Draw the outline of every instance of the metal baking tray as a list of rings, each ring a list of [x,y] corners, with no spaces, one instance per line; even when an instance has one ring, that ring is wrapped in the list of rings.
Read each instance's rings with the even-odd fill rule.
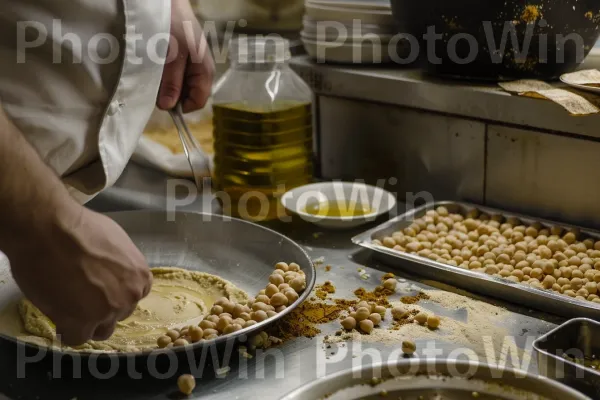
[[[515,217],[528,224],[538,222],[545,226],[558,226],[568,229],[577,229],[584,235],[600,241],[600,233],[580,227],[503,211],[498,209],[461,202],[441,201],[426,204],[422,206],[411,210],[388,221],[353,238],[353,243],[374,251],[374,256],[382,262],[396,267],[409,273],[496,298],[539,310],[545,312],[569,318],[585,317],[600,321],[600,304],[585,302],[546,290],[538,289],[508,280],[445,264],[412,254],[401,252],[371,243],[373,239],[380,239],[406,227],[411,224],[414,219],[424,216],[427,211],[442,206],[446,207],[451,213],[460,213],[464,215],[471,210],[476,209],[490,215],[501,215],[505,217]]]
[[[547,377],[557,380],[570,386],[595,399],[600,398],[600,372],[562,357],[565,353],[572,357],[579,359],[600,357],[600,323],[589,319],[579,318],[569,321],[536,340],[533,345],[534,350],[537,355],[539,372]]]
[[[377,364],[359,367],[324,377],[299,388],[285,396],[280,400],[314,400],[319,399],[338,400],[395,399],[410,400],[433,399],[471,400],[475,398],[483,400],[550,400],[554,399],[567,400],[589,400],[588,397],[560,383],[521,371],[502,369],[489,365],[457,360],[425,359],[412,358],[400,360],[386,364]]]

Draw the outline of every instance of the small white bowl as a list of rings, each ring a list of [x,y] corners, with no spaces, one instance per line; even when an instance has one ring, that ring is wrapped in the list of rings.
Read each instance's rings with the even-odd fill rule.
[[[281,203],[285,209],[299,216],[304,220],[324,228],[333,229],[350,229],[373,221],[379,216],[392,210],[396,203],[394,196],[383,189],[362,183],[344,182],[336,181],[311,184],[296,188],[285,193],[281,198]],[[347,207],[352,203],[370,206],[372,212],[366,215],[337,217],[331,216],[321,216],[310,214],[304,211],[308,205],[325,202],[340,202]]]

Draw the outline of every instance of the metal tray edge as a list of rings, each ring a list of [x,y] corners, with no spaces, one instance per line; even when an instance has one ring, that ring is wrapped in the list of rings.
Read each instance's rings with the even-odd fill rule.
[[[543,224],[560,226],[564,228],[575,228],[588,235],[600,237],[600,232],[576,226],[510,212],[466,202],[452,201],[440,201],[428,203],[422,206],[412,209],[358,235],[351,239],[354,244],[383,255],[417,263],[428,267],[446,272],[486,281],[491,284],[515,289],[530,295],[566,304],[582,310],[586,314],[575,317],[589,316],[593,313],[597,314],[595,318],[600,319],[600,306],[592,306],[575,299],[553,293],[549,291],[534,288],[500,278],[496,278],[488,275],[440,263],[420,256],[407,253],[403,253],[384,247],[371,244],[373,234],[388,228],[401,221],[405,221],[424,210],[428,210],[447,205],[459,205],[465,207],[472,207],[490,214],[499,214],[512,216],[522,219],[528,219],[537,221]],[[510,302],[511,300],[496,296],[489,293],[481,293]],[[566,317],[574,317],[569,314],[557,313]]]

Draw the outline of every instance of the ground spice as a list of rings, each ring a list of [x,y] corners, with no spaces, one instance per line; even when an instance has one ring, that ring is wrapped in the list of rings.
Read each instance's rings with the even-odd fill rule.
[[[313,338],[321,332],[317,325],[327,323],[338,319],[342,312],[348,309],[344,306],[320,302],[305,301],[297,307],[289,314],[280,321],[273,325],[268,331],[269,335],[279,338],[283,342],[294,338],[301,337]]]
[[[399,330],[402,326],[413,323],[414,321],[414,316],[416,316],[419,312],[419,310],[409,310],[409,315],[404,318],[401,320],[394,320],[391,325],[389,329],[390,330]]]
[[[329,272],[330,271],[332,267],[329,265],[328,264],[325,268],[326,272]]]
[[[386,289],[382,286],[378,286],[375,290],[370,292],[365,289],[361,287],[354,291],[354,294],[362,301],[372,302],[382,306],[389,307],[389,303],[388,296],[395,294],[393,291]]]
[[[415,304],[421,301],[422,300],[429,300],[430,298],[431,297],[426,294],[422,292],[421,292],[415,296],[407,296],[401,297],[400,301],[405,304]]]
[[[317,285],[315,295],[322,300],[325,300],[328,295],[331,294],[335,293],[335,287],[330,281],[326,281],[326,282],[320,285]]]
[[[539,10],[539,6],[535,5],[527,5],[524,10],[521,16],[521,20],[527,23],[531,23],[536,21],[540,16],[541,14]]]

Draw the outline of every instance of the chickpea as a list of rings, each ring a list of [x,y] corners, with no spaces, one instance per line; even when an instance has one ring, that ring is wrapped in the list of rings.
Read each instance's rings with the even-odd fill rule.
[[[526,267],[522,269],[522,271],[525,277],[526,276],[530,276],[533,270],[531,267]]]
[[[242,326],[241,326],[237,324],[230,324],[224,329],[223,333],[226,335],[236,332],[242,329]]]
[[[305,279],[301,278],[295,278],[289,283],[292,289],[294,289],[298,294],[306,288],[306,283]]]
[[[378,305],[374,307],[373,306],[372,312],[380,314],[383,318],[385,315],[386,311],[386,307]]]
[[[342,327],[346,330],[351,330],[355,328],[357,324],[356,320],[352,317],[348,317],[341,321],[341,323]]]
[[[478,261],[471,261],[469,265],[469,269],[474,270],[474,269],[478,269],[482,267],[482,264]]]
[[[171,329],[166,332],[166,336],[170,337],[170,338],[173,342],[179,338],[181,336],[179,331],[175,329]]]
[[[584,278],[591,282],[595,280],[594,279],[597,273],[597,271],[593,269],[590,269],[584,273]]]
[[[563,236],[563,240],[568,244],[573,244],[576,240],[577,239],[575,233],[573,232],[568,232]]]
[[[570,267],[566,266],[562,266],[558,269],[560,270],[563,277],[567,278],[571,278],[572,274],[572,271]],[[560,266],[560,263],[559,264]]]
[[[512,271],[511,275],[515,277],[520,281],[523,279],[524,274],[522,270],[516,269],[513,271]]]
[[[440,317],[434,315],[430,315],[427,319],[427,324],[430,329],[436,329],[439,327],[441,320],[440,322]]]
[[[214,336],[218,336],[218,332],[219,333],[216,329],[212,329],[208,328],[210,329],[204,329],[203,331],[203,335],[204,339],[209,340],[210,337],[214,335]]]
[[[555,284],[552,286],[552,290],[557,292],[562,293],[562,290],[560,285],[556,284]]]
[[[552,276],[554,274],[555,268],[553,264],[549,262],[544,262],[542,268],[543,275],[544,274],[550,275]]]
[[[261,294],[256,297],[256,302],[263,303],[267,305],[271,304],[270,303],[270,298],[265,294]],[[266,294],[266,289],[265,292]]]
[[[589,293],[585,288],[581,288],[576,292],[576,296],[580,296],[583,297],[584,301],[589,295]]]
[[[427,322],[428,316],[428,314],[424,312],[420,312],[415,316],[415,320],[420,324],[423,325]]]
[[[388,278],[390,279],[386,279],[383,283],[383,286],[387,289],[393,291],[395,291],[397,284],[397,280],[392,278]]]
[[[180,338],[173,342],[173,346],[176,347],[187,346],[189,343],[186,339]]]
[[[359,325],[360,330],[364,332],[365,333],[370,334],[374,328],[374,322],[369,319],[363,319],[365,320],[361,320],[358,325]]]
[[[268,319],[268,315],[266,311],[262,310],[257,310],[259,311],[255,311],[250,314],[252,320],[256,321],[257,322],[261,322],[267,319]]]
[[[584,273],[577,269],[572,269],[571,276],[574,278],[578,278],[583,279],[584,277]]]
[[[411,340],[406,340],[402,342],[401,348],[403,353],[409,356],[414,354],[416,350],[416,344]]]
[[[543,279],[542,284],[542,286],[546,289],[551,289],[553,285],[557,283],[556,279],[552,276],[548,275]]]
[[[489,266],[485,267],[485,273],[489,275],[492,275],[497,274],[501,271],[494,265],[487,265]]]
[[[583,283],[583,282],[580,278],[574,277],[576,278],[572,278],[570,284],[573,290],[578,290],[582,287]]]
[[[278,292],[273,295],[270,300],[272,306],[277,307],[283,306],[287,306],[288,302],[288,299],[285,294],[281,293]]]
[[[585,274],[588,271],[592,269],[592,267],[588,264],[581,264],[578,268],[579,270]]]
[[[371,309],[366,307],[359,307],[356,312],[356,314],[355,318],[357,322],[359,322],[366,319],[370,316],[371,312]]]
[[[372,313],[369,317],[368,319],[372,321],[374,325],[375,326],[379,326],[380,322],[381,324],[382,317],[380,314],[376,313]]]
[[[548,235],[539,234],[536,239],[537,243],[543,246],[546,246],[549,240],[547,236]]]
[[[257,322],[251,319],[249,320],[247,320],[244,325],[244,328],[246,328],[254,325],[258,323]]]
[[[159,348],[166,348],[167,346],[173,342],[170,336],[164,335],[165,336],[160,336],[157,340],[157,344]]]
[[[392,312],[392,317],[396,320],[400,320],[408,316],[409,315],[409,311],[408,310],[401,306],[397,306],[392,309],[391,314]]]
[[[589,282],[585,284],[584,289],[587,290],[590,295],[592,294],[595,295],[598,293],[598,284],[595,282]]]
[[[538,235],[538,230],[532,226],[528,227],[527,227],[525,231],[525,234],[529,236],[534,237]]]
[[[189,396],[193,391],[195,389],[196,383],[194,376],[187,374],[185,374],[178,377],[177,383],[179,390],[179,391],[185,395]]]

